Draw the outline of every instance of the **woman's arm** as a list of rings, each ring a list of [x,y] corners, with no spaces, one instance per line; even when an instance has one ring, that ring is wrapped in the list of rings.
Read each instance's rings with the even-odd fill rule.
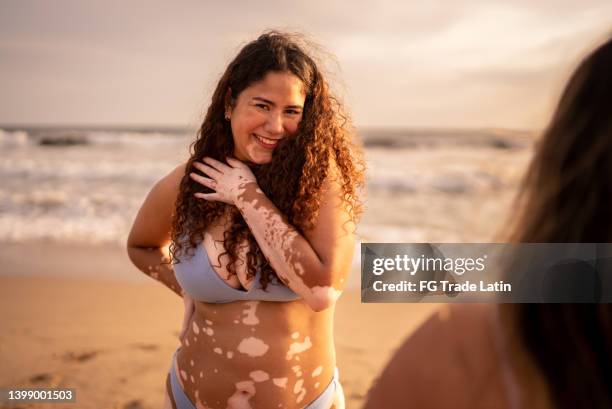
[[[233,159],[228,160],[229,166],[209,158],[204,158],[205,164],[195,162],[194,166],[212,178],[210,179],[192,173],[191,178],[213,189],[215,193],[205,194],[199,193],[195,196],[209,200],[218,200],[234,204],[239,209],[263,252],[278,275],[290,288],[304,299],[313,310],[320,311],[332,305],[339,295],[350,269],[354,246],[354,234],[355,226],[342,199],[342,191],[335,168],[332,167],[321,191],[321,203],[318,217],[314,228],[301,234],[289,224],[284,216],[259,188],[256,181],[249,168],[241,162]]]
[[[182,289],[177,281],[171,264],[163,264],[170,261],[168,249],[171,239],[170,233],[172,217],[181,179],[185,173],[186,164],[182,164],[156,183],[146,198],[137,215],[129,235],[127,243],[128,255],[135,266],[141,271],[164,284],[178,295],[182,296]]]

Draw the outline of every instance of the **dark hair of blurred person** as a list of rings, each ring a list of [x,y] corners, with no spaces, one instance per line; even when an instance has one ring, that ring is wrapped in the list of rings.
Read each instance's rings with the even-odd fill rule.
[[[612,38],[588,55],[574,72],[564,90],[553,117],[538,145],[525,179],[518,201],[521,212],[515,227],[513,240],[519,242],[610,243],[612,238]],[[518,335],[548,382],[552,399],[557,408],[612,408],[612,306],[605,304],[586,304],[518,304],[506,307],[515,318]]]

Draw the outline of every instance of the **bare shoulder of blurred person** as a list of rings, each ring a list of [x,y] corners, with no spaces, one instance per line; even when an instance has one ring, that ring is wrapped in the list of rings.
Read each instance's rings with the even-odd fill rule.
[[[497,409],[525,407],[534,408],[549,408],[545,384],[541,377],[521,353],[516,354],[517,345],[505,345],[495,334],[499,329],[497,321],[499,316],[495,305],[473,304],[444,305],[403,342],[369,392],[364,409],[392,408],[454,408],[493,408]],[[529,406],[518,406],[521,396],[529,396]]]

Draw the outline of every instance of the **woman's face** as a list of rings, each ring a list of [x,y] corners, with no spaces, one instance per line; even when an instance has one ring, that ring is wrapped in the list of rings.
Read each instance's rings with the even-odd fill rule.
[[[234,144],[234,155],[238,160],[260,164],[271,162],[273,152],[281,139],[289,137],[296,133],[301,120],[305,98],[302,81],[292,74],[285,72],[268,72],[263,79],[250,85],[239,94],[233,106],[228,108],[227,114],[230,118]]]

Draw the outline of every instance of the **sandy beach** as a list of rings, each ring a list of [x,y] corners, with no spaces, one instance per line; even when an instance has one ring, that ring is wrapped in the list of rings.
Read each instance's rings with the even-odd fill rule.
[[[182,314],[182,303],[178,297],[131,266],[122,248],[110,246],[72,246],[44,243],[23,243],[3,246],[0,252],[3,273],[0,277],[0,321],[3,327],[0,337],[0,383],[3,387],[51,387],[72,388],[76,390],[77,402],[72,404],[52,404],[6,405],[1,408],[80,408],[146,409],[160,408],[163,401],[164,383],[171,355],[178,345],[178,336]],[[358,290],[346,291],[338,302],[335,321],[337,357],[348,408],[359,408],[370,384],[398,343],[437,308],[435,304],[361,304]]]

